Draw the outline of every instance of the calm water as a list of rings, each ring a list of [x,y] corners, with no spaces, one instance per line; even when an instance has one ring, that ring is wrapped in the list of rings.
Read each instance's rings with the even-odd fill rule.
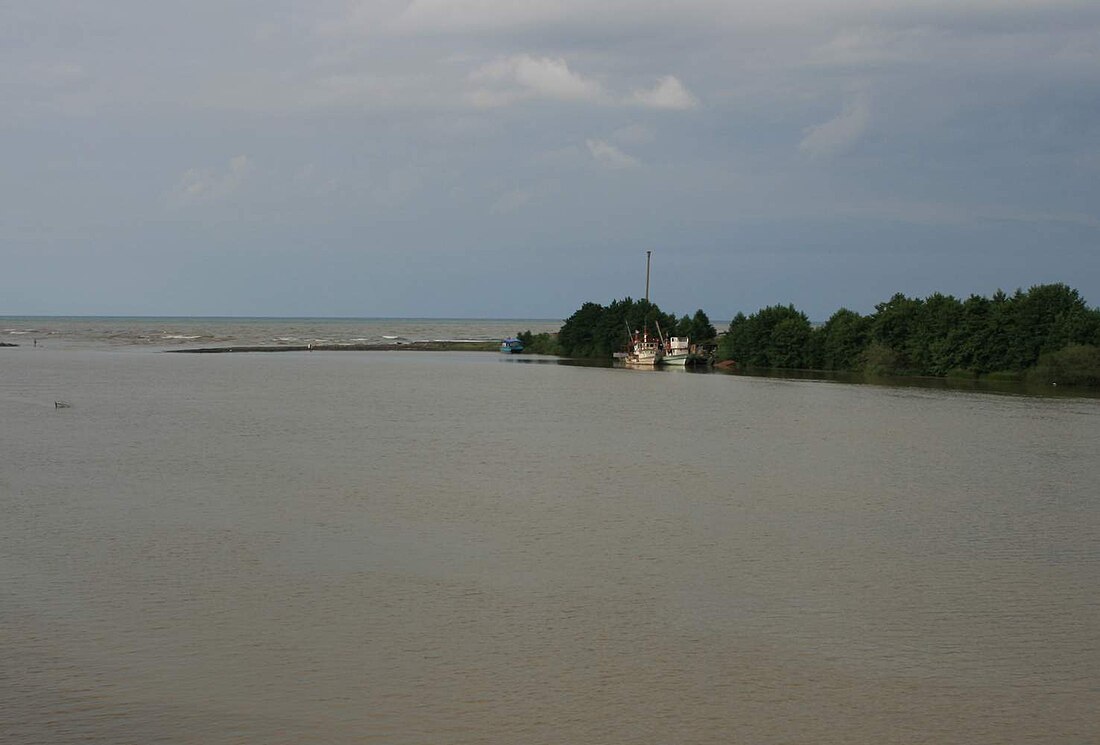
[[[493,354],[352,352],[198,356],[26,345],[0,353],[0,742],[24,743],[1092,743],[1100,737],[1096,708],[1100,693],[1100,402],[538,364]]]

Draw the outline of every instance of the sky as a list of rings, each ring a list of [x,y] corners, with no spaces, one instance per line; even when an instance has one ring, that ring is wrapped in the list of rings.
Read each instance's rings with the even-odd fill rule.
[[[650,298],[678,316],[701,308],[715,321],[788,302],[821,321],[843,306],[866,314],[894,294],[970,296],[1063,281],[1100,306],[1100,2],[1090,0],[680,0],[674,3],[645,0],[237,0],[13,0],[0,5],[0,314],[565,318],[585,302],[645,296],[645,251],[652,251]]]

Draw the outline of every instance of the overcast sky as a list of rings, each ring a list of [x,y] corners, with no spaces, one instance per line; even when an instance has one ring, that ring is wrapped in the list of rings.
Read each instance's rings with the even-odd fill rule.
[[[678,0],[378,0],[187,0],[11,0],[0,5],[0,314],[274,315],[565,318],[584,302],[645,295],[645,250],[653,250],[651,298],[665,310],[683,315],[701,307],[715,320],[776,303],[793,303],[816,321],[845,306],[865,313],[894,293],[970,295],[1060,281],[1077,288],[1092,306],[1100,305],[1100,3],[1095,0]]]

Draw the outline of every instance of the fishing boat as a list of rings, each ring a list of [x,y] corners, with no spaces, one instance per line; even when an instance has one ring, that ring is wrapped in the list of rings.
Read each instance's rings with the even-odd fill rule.
[[[663,337],[658,324],[656,337],[650,337],[648,328],[644,326],[641,331],[636,329],[632,331],[628,325],[625,329],[630,340],[626,352],[614,355],[623,360],[626,366],[633,367],[656,367],[664,357],[664,348]],[[649,280],[651,251],[646,251],[646,284],[645,299],[648,305],[649,297]]]
[[[690,342],[689,337],[669,337],[667,341],[667,347],[662,359],[662,364],[686,366],[695,359],[691,351]]]
[[[523,343],[517,338],[507,338],[502,340],[500,347],[500,353],[513,354],[522,352],[524,348]]]
[[[628,352],[623,358],[626,365],[636,367],[652,367],[660,364],[664,356],[662,346],[658,338],[651,338],[646,330],[639,331],[635,330],[632,335]]]

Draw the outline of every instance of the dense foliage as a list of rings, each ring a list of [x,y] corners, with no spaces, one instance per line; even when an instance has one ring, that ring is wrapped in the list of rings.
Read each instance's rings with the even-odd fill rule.
[[[647,328],[653,334],[659,325],[666,333],[678,325],[675,316],[662,312],[658,306],[646,300],[634,300],[628,297],[622,300],[615,300],[608,307],[589,301],[566,320],[559,333],[558,339],[563,355],[575,357],[611,357],[614,352],[622,350],[628,341],[630,332]]]
[[[566,320],[557,337],[558,353],[566,356],[596,358],[612,356],[614,352],[624,350],[632,331],[646,329],[653,335],[659,331],[666,336],[686,336],[697,342],[712,339],[718,334],[707,316],[700,308],[692,317],[685,315],[679,320],[673,315],[662,312],[658,306],[646,300],[635,300],[628,297],[605,306],[592,302],[586,303]]]
[[[710,321],[707,315],[702,309],[698,309],[693,316],[682,316],[674,329],[670,331],[670,335],[690,338],[691,342],[699,343],[711,341],[717,337],[717,331]]]
[[[1082,383],[1100,378],[1100,310],[1089,308],[1076,291],[1063,284],[1038,285],[1010,296],[1000,290],[991,298],[972,296],[964,301],[937,293],[923,299],[896,294],[889,301],[878,304],[868,317],[847,309],[838,310],[827,322],[815,328],[805,315],[790,305],[767,307],[749,316],[737,314],[719,344],[719,358],[736,362],[740,366],[837,370],[861,370],[872,374],[973,375],[996,373],[1019,375],[1031,369],[1030,377],[1055,382],[1057,378]]]
[[[557,339],[557,334],[553,334],[545,332],[534,334],[529,330],[517,334],[517,338],[523,343],[524,351],[528,353],[552,355],[560,355],[561,351]]]
[[[1037,365],[1028,372],[1028,381],[1047,384],[1051,383],[1075,385],[1100,386],[1100,347],[1091,345],[1071,345],[1059,351],[1041,354]]]
[[[719,342],[719,359],[735,359],[739,364],[749,367],[801,368],[807,366],[809,341],[812,331],[808,318],[792,306],[777,306],[765,308],[748,317],[738,314],[730,324],[728,334]]]

